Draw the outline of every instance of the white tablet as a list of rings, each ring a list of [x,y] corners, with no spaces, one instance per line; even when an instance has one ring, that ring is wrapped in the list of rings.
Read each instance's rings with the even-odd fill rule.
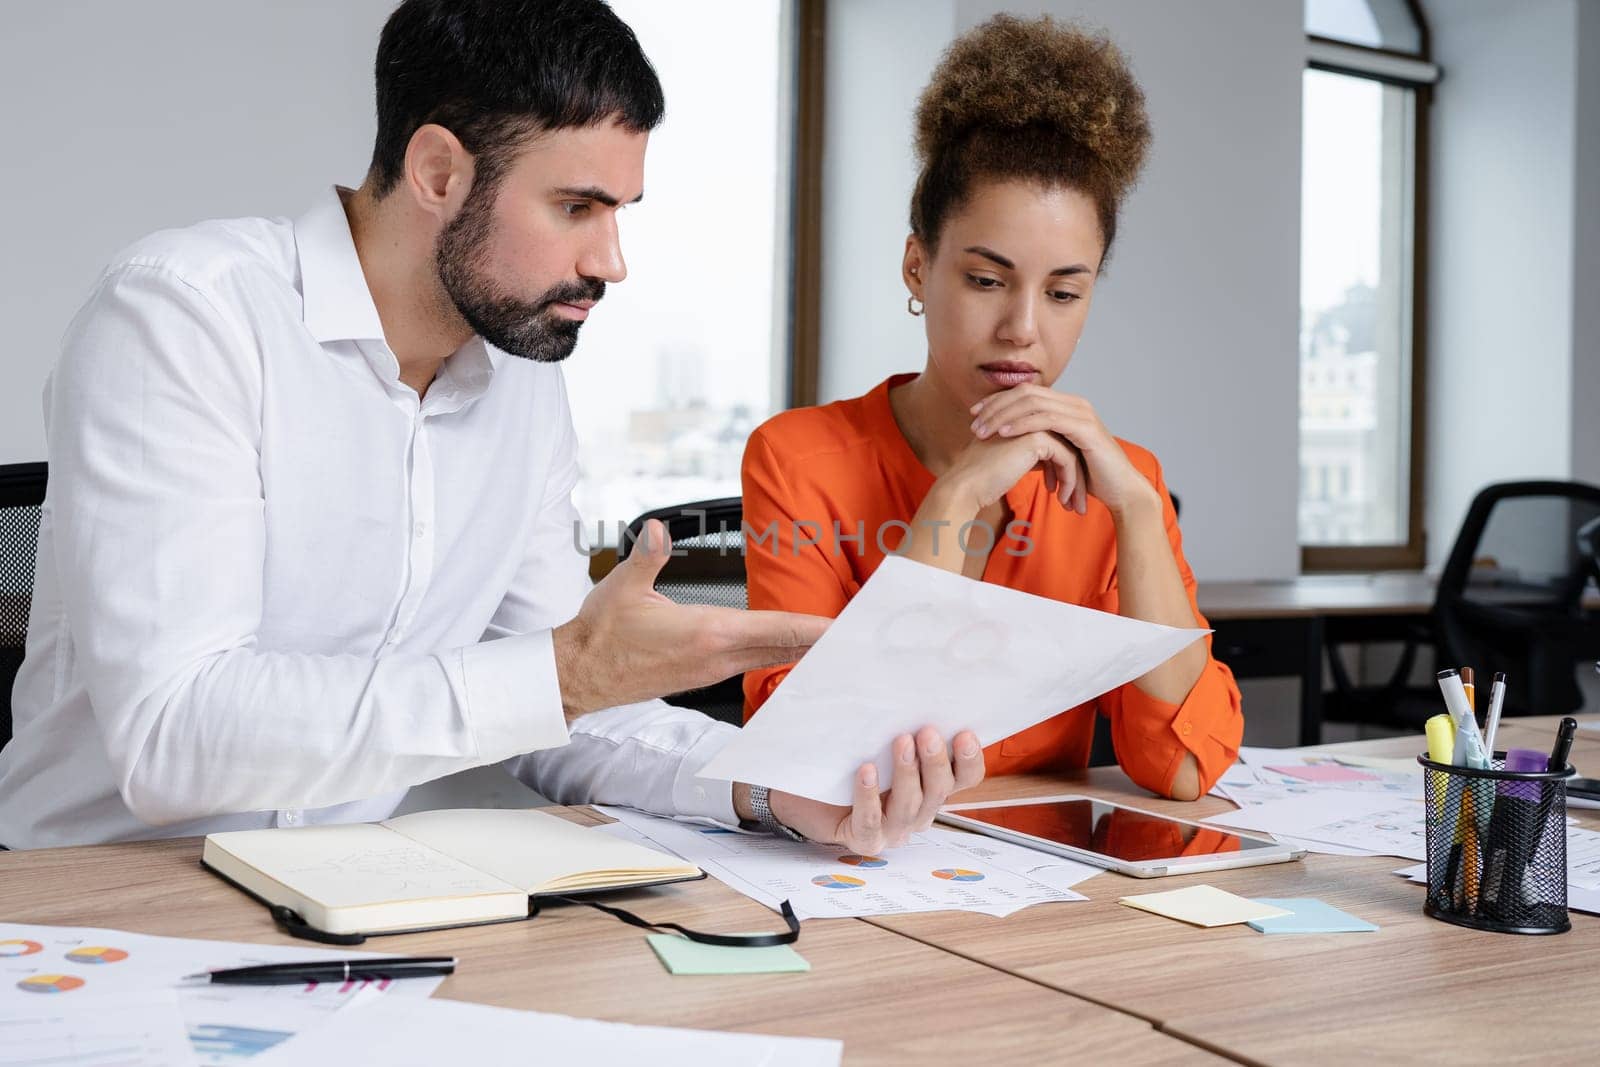
[[[1297,860],[1305,856],[1303,850],[1222,828],[1175,818],[1076,794],[947,806],[937,816],[939,821],[1018,844],[1144,878],[1219,870]]]

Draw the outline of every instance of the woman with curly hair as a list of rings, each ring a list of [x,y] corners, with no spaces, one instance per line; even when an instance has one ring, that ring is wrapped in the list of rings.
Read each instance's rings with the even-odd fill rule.
[[[972,578],[1171,627],[1205,626],[1194,599],[1195,581],[1182,553],[1176,514],[1154,454],[1110,434],[1088,399],[1052,388],[1069,365],[1116,231],[1119,208],[1142,166],[1151,137],[1142,92],[1113,43],[1042,18],[1027,21],[1002,14],[958,39],[943,57],[917,108],[915,145],[919,166],[902,266],[910,314],[924,316],[928,351],[921,373],[894,375],[863,397],[779,414],[753,433],[742,463],[744,511],[751,530],[778,529],[770,551],[755,546],[746,558],[750,606],[837,615],[890,551]],[[1210,655],[1209,637],[1092,703],[1068,710],[984,750],[988,774],[1081,768],[1088,763],[1095,714],[1108,716],[1118,761],[1135,782],[1161,795],[1190,800],[1205,793],[1235,757],[1242,733],[1240,694],[1229,670]],[[789,670],[780,666],[745,675],[746,717],[755,714]],[[896,758],[915,759],[903,737]]]

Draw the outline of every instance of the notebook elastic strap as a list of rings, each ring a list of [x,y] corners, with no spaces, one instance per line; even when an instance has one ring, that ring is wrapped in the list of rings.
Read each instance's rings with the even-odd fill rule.
[[[581,898],[566,896],[536,898],[530,903],[529,919],[538,914],[541,899],[594,908],[633,926],[650,930],[670,930],[698,943],[728,947],[760,947],[791,944],[797,941],[800,934],[800,924],[788,900],[783,901],[780,910],[788,930],[782,933],[746,934],[719,934],[696,931],[675,923],[657,923],[646,920],[631,912]],[[269,905],[269,909],[276,923],[287,933],[295,937],[335,945],[359,945],[367,941],[364,934],[334,934],[312,927],[296,912],[285,905]]]
[[[669,930],[680,934],[691,941],[703,944],[728,947],[760,947],[792,944],[797,941],[800,934],[800,924],[788,899],[782,902],[780,911],[788,930],[783,933],[741,934],[719,934],[696,931],[676,923],[666,922],[651,922],[629,911],[581,898],[565,896],[552,896],[545,899],[594,908],[633,926],[650,930]]]

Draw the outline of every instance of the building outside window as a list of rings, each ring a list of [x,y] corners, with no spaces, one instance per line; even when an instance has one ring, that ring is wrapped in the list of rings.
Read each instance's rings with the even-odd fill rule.
[[[796,5],[777,0],[612,0],[613,9],[634,29],[662,81],[667,103],[665,121],[649,138],[643,202],[627,207],[618,219],[629,278],[609,288],[565,367],[582,466],[575,499],[589,546],[615,545],[620,525],[655,507],[738,494],[740,462],[746,438],[758,423],[787,405],[790,376],[791,196],[795,97]]]
[[[1418,258],[1425,215],[1423,189],[1427,96],[1438,71],[1428,62],[1426,28],[1416,4],[1402,0],[1305,0],[1309,63],[1303,81],[1302,236],[1300,363],[1300,446],[1302,471],[1320,473],[1302,480],[1298,527],[1305,569],[1360,569],[1421,566],[1424,550],[1421,526],[1421,302],[1424,280]]]

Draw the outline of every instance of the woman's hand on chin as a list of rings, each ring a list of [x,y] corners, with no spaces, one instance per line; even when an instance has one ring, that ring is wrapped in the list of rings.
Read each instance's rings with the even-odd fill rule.
[[[1081,462],[1086,478],[1064,481],[1058,472],[1052,487],[1063,505],[1083,513],[1083,492],[1094,495],[1118,518],[1133,508],[1160,502],[1155,489],[1135,467],[1086,399],[1027,383],[987,396],[972,407],[972,430],[978,442],[1021,440],[1043,433],[1067,442]],[[1046,469],[1047,484],[1051,481],[1051,470]]]
[[[937,485],[962,495],[974,514],[996,502],[1032,469],[1043,469],[1049,490],[1056,492],[1064,505],[1082,511],[1087,489],[1083,460],[1077,449],[1059,435],[1041,431],[971,441],[957,456],[951,467],[940,478]]]

